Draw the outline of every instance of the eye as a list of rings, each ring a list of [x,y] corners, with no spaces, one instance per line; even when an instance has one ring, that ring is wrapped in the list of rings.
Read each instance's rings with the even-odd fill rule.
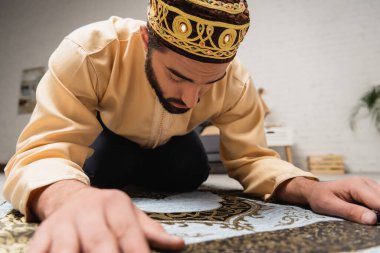
[[[172,81],[176,83],[180,83],[183,82],[183,79],[180,78],[171,74],[169,74],[169,76]]]

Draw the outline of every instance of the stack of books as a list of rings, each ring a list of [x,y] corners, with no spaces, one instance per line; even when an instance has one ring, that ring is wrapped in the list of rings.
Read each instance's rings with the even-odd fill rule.
[[[339,155],[330,154],[328,155],[316,155],[308,156],[308,167],[310,172],[317,174],[345,174],[345,169],[343,156]]]

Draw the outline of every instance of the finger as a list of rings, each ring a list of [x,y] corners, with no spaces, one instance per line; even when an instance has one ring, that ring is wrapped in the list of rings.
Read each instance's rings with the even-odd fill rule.
[[[363,178],[374,191],[376,191],[377,194],[380,195],[380,184],[374,180],[369,178]]]
[[[33,235],[32,239],[27,246],[27,248],[26,252],[29,253],[45,253],[49,252],[50,244],[51,240],[47,227],[43,222]]]
[[[179,250],[183,249],[185,245],[184,240],[178,237],[168,234],[160,224],[156,221],[147,216],[145,213],[136,207],[135,208],[135,212],[139,220],[140,224],[142,224],[142,228],[151,246],[157,249],[168,250]]]
[[[362,179],[363,180],[369,183],[369,184],[379,186],[379,184],[377,183],[378,182],[370,178],[366,177],[361,177]]]
[[[118,241],[121,249],[126,253],[149,253],[150,251],[147,241],[136,216],[133,210],[134,208],[132,202],[125,194],[118,199],[114,199],[114,205],[111,205],[115,208],[105,208],[105,212],[107,220],[107,223]]]
[[[358,178],[358,183],[354,184],[353,183],[354,187],[351,188],[350,192],[351,196],[354,200],[359,202],[363,204],[371,209],[380,210],[380,201],[379,197],[380,191],[380,186],[378,185],[373,181],[369,179],[365,178],[360,178],[359,180]]]
[[[51,232],[52,241],[51,246],[51,251],[49,252],[60,253],[67,253],[80,252],[80,247],[79,238],[77,233],[73,224],[68,222],[64,222],[64,223],[56,225]]]
[[[368,183],[375,193],[376,196],[380,196],[380,187],[379,183],[378,183],[374,180],[366,178]],[[374,200],[374,206],[371,208],[375,210],[378,217],[379,219],[380,205],[380,200],[379,198],[376,198],[375,202]]]
[[[336,216],[355,222],[363,224],[371,225],[376,224],[377,220],[377,215],[372,211],[365,207],[347,202],[339,198],[335,196],[331,196],[329,200],[325,202],[324,206],[322,208],[321,206],[316,210],[317,212],[329,215]]]
[[[75,222],[77,231],[78,231],[80,240],[81,248],[84,253],[102,253],[106,252],[113,253],[119,253],[117,241],[114,236],[111,232],[107,225],[104,217],[103,210],[99,208],[91,211],[88,211],[87,215],[78,215]]]

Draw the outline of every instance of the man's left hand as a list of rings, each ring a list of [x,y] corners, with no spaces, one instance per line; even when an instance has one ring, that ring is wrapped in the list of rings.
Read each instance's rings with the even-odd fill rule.
[[[363,224],[372,225],[377,223],[377,211],[380,211],[380,185],[371,179],[363,177],[352,177],[340,180],[334,181],[319,182],[305,178],[297,177],[286,182],[277,189],[276,196],[277,199],[284,202],[298,204],[308,204],[315,212],[326,215],[337,216],[355,222]]]

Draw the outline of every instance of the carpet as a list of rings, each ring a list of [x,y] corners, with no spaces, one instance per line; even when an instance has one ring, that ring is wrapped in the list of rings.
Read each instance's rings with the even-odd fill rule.
[[[133,198],[134,203],[152,218],[158,220],[168,232],[184,238],[187,246],[183,252],[309,252],[380,252],[380,226],[369,226],[361,225],[335,218],[316,214],[307,209],[289,205],[280,205],[263,202],[245,195],[240,191],[228,191],[208,189],[201,189],[197,191],[188,193],[156,193],[132,189],[126,189],[127,193]],[[0,249],[0,253],[10,253],[23,252],[27,243],[32,236],[38,224],[26,223],[22,215],[11,208],[10,204],[5,202],[0,207]]]

